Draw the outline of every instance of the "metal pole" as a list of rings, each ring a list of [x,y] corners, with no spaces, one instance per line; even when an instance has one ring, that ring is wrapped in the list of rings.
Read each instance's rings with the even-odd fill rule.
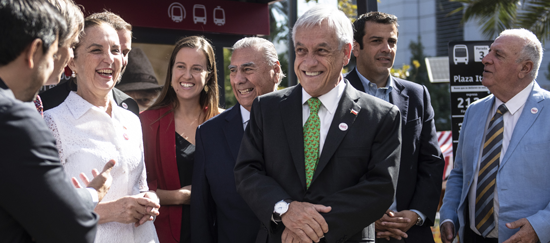
[[[288,87],[293,86],[297,84],[297,81],[296,76],[294,70],[295,55],[294,46],[291,35],[292,31],[292,29],[297,19],[297,0],[289,0],[288,23],[290,33],[288,35],[288,75],[287,73],[288,81]]]

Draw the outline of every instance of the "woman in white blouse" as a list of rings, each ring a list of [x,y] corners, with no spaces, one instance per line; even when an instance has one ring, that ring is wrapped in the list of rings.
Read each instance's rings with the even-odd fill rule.
[[[151,221],[158,213],[158,208],[146,206],[158,205],[159,200],[154,192],[149,192],[145,172],[141,126],[139,118],[132,113],[117,106],[111,98],[111,92],[121,72],[122,60],[118,35],[112,26],[98,19],[93,20],[87,19],[80,41],[74,49],[74,57],[69,63],[69,67],[75,72],[79,90],[71,93],[61,105],[46,112],[45,119],[56,138],[61,161],[68,175],[75,178],[83,171],[90,171],[94,168],[100,168],[111,159],[115,159],[117,163],[111,172],[113,179],[111,188],[94,210],[100,216],[97,236],[95,242],[137,243],[146,242],[159,242],[154,226]]]

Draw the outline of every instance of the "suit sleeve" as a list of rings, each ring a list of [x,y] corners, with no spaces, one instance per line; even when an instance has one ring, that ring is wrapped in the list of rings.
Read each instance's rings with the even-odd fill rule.
[[[271,219],[275,205],[278,201],[292,197],[271,177],[266,174],[266,164],[263,156],[264,140],[262,133],[263,126],[262,115],[262,108],[259,101],[259,96],[254,102],[251,110],[250,119],[242,140],[238,157],[234,170],[237,191],[248,204],[263,225],[273,233],[275,229],[272,225]]]
[[[415,209],[425,214],[426,218],[425,226],[433,225],[441,192],[443,168],[445,164],[439,147],[434,120],[434,111],[431,105],[431,101],[430,96],[425,86],[423,86],[424,111],[422,128],[420,136],[418,164],[417,178],[415,192],[410,204],[410,209]]]
[[[464,173],[463,169],[464,165],[462,148],[465,140],[463,131],[459,136],[459,140],[454,161],[454,167],[451,172],[447,181],[446,190],[443,200],[443,203],[440,209],[440,222],[443,222],[445,220],[451,220],[454,225],[455,233],[460,228],[457,211],[461,199],[463,188]],[[463,121],[461,130],[466,130],[469,125],[469,113],[472,109],[467,109]]]
[[[192,189],[191,206],[191,230],[191,242],[199,242],[204,243],[217,242],[217,231],[215,228],[215,215],[216,209],[213,198],[212,198],[208,181],[205,171],[206,155],[206,148],[204,147],[201,127],[199,126],[196,133],[196,143],[195,158],[192,183],[193,187]]]
[[[372,143],[370,160],[365,162],[370,164],[368,171],[356,184],[342,190],[321,200],[320,204],[331,206],[333,210],[323,215],[329,226],[329,231],[325,236],[327,242],[341,242],[352,235],[362,230],[362,228],[382,217],[391,204],[393,200],[399,172],[399,163],[401,151],[401,117],[398,108],[394,106],[379,120],[374,123],[379,124],[376,135]]]
[[[69,181],[60,163],[52,135],[41,118],[35,111],[23,105],[16,104],[10,107],[0,107],[0,130],[2,134],[0,141],[0,153],[2,157],[0,164],[0,183],[3,194],[0,198],[0,208],[6,211],[12,217],[38,242],[94,242],[98,217],[93,211],[93,204],[88,201],[84,201],[83,197],[90,199],[89,194],[84,190],[77,191]]]

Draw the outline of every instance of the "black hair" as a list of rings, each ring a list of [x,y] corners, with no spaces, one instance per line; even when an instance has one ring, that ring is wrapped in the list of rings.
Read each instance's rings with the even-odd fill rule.
[[[0,0],[0,66],[6,65],[14,60],[36,39],[42,39],[42,52],[47,52],[51,46],[59,36],[67,32],[67,26],[65,21],[57,9],[48,2],[43,0]]]
[[[398,27],[397,18],[395,15],[374,11],[373,11],[363,14],[353,23],[354,29],[354,40],[359,43],[360,49],[363,49],[363,44],[362,40],[365,34],[365,25],[367,21],[371,21],[376,23],[387,24],[395,24],[396,27]]]

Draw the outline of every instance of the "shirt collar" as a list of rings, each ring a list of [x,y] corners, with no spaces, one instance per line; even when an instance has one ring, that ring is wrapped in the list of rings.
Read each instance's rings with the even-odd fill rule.
[[[64,102],[65,103],[70,104],[72,105],[67,105],[68,108],[71,113],[75,119],[78,119],[91,109],[100,109],[95,106],[87,101],[76,93],[75,91],[71,91],[68,96]],[[112,108],[112,114],[114,118],[114,111],[117,106],[114,101],[113,99],[112,90],[111,90],[108,95]]]
[[[334,114],[338,105],[338,103],[345,89],[346,85],[343,78],[342,78],[336,87],[335,87],[328,92],[318,97],[322,104],[327,110],[329,113]],[[302,88],[302,106],[306,103],[308,99],[313,97],[309,94]]]
[[[357,70],[356,70],[359,77],[359,78],[363,84],[365,89],[369,89],[371,82],[365,77]],[[391,78],[391,74],[388,78],[388,80],[385,87],[378,87],[374,84],[377,88],[386,88],[391,92],[394,87],[393,79]]]
[[[241,113],[242,121],[243,124],[249,121],[250,117],[250,111],[246,110],[242,105],[240,105],[240,109]]]
[[[507,102],[505,104],[508,111],[511,115],[514,115],[526,102],[528,97],[532,90],[534,85],[534,81],[533,81],[526,87]],[[497,108],[504,103],[495,96],[495,104],[493,108],[495,113]]]

